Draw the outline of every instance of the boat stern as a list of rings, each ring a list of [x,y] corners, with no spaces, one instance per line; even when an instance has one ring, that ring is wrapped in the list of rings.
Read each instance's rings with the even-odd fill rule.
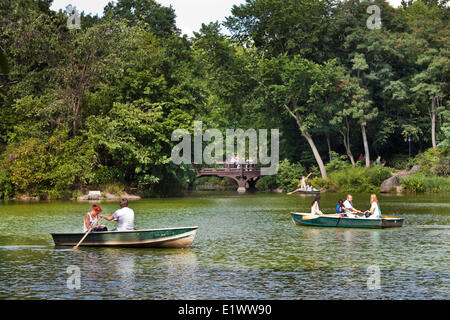
[[[403,226],[403,222],[404,220],[403,218],[391,217],[382,217],[382,228],[401,227]]]

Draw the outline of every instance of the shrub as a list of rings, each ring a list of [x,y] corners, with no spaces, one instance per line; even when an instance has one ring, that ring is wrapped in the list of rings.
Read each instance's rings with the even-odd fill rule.
[[[403,188],[409,192],[419,193],[426,192],[450,192],[450,177],[435,177],[426,176],[420,173],[416,173],[407,177],[401,178],[400,180],[402,184]]]
[[[348,168],[352,166],[349,162],[346,161],[347,157],[348,156],[336,156],[325,166],[328,173],[333,171],[340,170]]]
[[[5,199],[9,198],[9,197],[13,196],[14,192],[13,187],[11,180],[11,178],[7,170],[0,168],[0,199],[4,198]]]
[[[450,166],[449,163],[445,157],[445,153],[443,149],[436,149],[430,148],[422,153],[417,155],[412,161],[413,164],[421,166],[421,171],[423,174],[434,175],[448,175]]]
[[[115,194],[113,195],[120,196],[125,189],[125,186],[120,183],[110,183],[103,186],[103,191],[106,193]]]
[[[365,172],[365,175],[368,179],[368,183],[375,186],[380,186],[382,182],[392,176],[391,170],[389,168],[381,166],[372,166],[374,167],[364,168]]]
[[[404,189],[410,192],[424,192],[425,190],[424,184],[422,179],[417,177],[418,176],[410,176],[405,178],[401,178],[401,183]]]
[[[391,173],[389,169],[381,166],[376,166],[367,168],[363,167],[354,167],[350,166],[345,169],[329,173],[329,191],[354,192],[379,192],[379,187],[383,181],[391,176]]]
[[[400,154],[396,155],[394,155],[389,162],[389,165],[394,168],[400,170],[409,170],[412,165],[412,159],[409,158],[408,155]]]
[[[371,189],[364,174],[364,170],[365,169],[361,168],[354,167],[339,171],[332,172],[329,176],[330,183],[335,191],[350,192],[362,192],[367,191],[372,192],[372,187]]]
[[[330,190],[330,182],[328,179],[324,179],[320,177],[316,177],[312,179],[310,183],[314,188],[321,189],[323,188],[329,190],[329,191],[333,191],[334,190]]]
[[[299,183],[302,175],[305,175],[306,169],[299,163],[291,164],[288,159],[285,159],[279,164],[279,168],[277,176],[276,181],[279,187],[283,189],[283,191],[295,189]]]
[[[11,177],[10,182],[15,193],[52,198],[70,197],[73,189],[82,185],[92,178],[92,169],[95,163],[96,156],[91,144],[87,142],[81,137],[75,137],[69,138],[68,130],[56,130],[53,136],[43,141],[33,138],[26,141],[22,141],[18,146],[12,146],[8,149],[7,156],[4,162],[7,175]]]
[[[256,188],[261,191],[271,191],[276,189],[277,188],[278,188],[277,178],[275,175],[272,175],[268,176],[264,176],[259,179],[256,184]]]
[[[114,167],[110,167],[101,165],[95,170],[91,183],[92,185],[98,186],[111,183],[117,181],[121,179],[120,174],[121,173],[119,169]]]

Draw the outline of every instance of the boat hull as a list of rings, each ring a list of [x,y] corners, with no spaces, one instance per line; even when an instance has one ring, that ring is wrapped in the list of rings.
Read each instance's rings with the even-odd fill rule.
[[[296,225],[308,226],[329,227],[356,228],[369,228],[376,229],[398,227],[402,227],[404,218],[388,217],[382,217],[381,219],[359,218],[352,218],[342,217],[336,214],[317,216],[317,218],[309,213],[300,213],[292,212],[291,214],[293,223]]]
[[[311,194],[309,195],[314,194],[312,195],[316,194],[320,194],[320,190],[314,191],[301,190],[297,190],[296,193],[299,194]]]
[[[171,228],[124,231],[91,232],[80,245],[81,246],[126,247],[168,248],[187,248],[194,242],[198,227]],[[75,246],[85,234],[83,233],[51,233],[55,246]]]

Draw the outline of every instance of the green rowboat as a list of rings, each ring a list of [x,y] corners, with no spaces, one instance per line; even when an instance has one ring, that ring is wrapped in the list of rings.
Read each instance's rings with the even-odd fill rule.
[[[198,226],[191,227],[170,228],[156,229],[139,230],[125,231],[115,231],[93,232],[89,233],[80,246],[96,246],[119,247],[140,247],[163,248],[188,248],[193,242],[197,232]],[[51,233],[55,246],[76,246],[85,233]]]
[[[374,219],[362,217],[360,218],[356,218],[342,217],[338,214],[314,215],[309,214],[311,213],[304,213],[292,212],[291,214],[293,223],[296,225],[309,226],[332,227],[355,228],[381,228],[402,227],[404,218],[400,218],[388,216],[384,216],[380,219]]]
[[[320,194],[320,190],[296,190],[296,193],[301,194]]]

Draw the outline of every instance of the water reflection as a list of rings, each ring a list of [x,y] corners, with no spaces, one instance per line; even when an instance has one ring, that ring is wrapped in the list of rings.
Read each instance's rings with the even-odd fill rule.
[[[50,299],[289,299],[396,298],[400,299],[449,298],[448,283],[449,276],[448,251],[450,212],[448,205],[426,206],[431,202],[438,204],[449,204],[445,197],[422,197],[382,198],[384,212],[406,218],[404,226],[398,229],[384,230],[306,227],[292,225],[289,212],[296,208],[308,207],[312,198],[269,195],[232,196],[211,198],[159,199],[142,200],[135,203],[134,208],[142,227],[199,225],[199,231],[192,249],[101,248],[81,247],[75,252],[70,248],[55,248],[49,234],[55,230],[65,232],[79,229],[80,204],[70,202],[53,202],[34,204],[1,205],[1,216],[7,216],[0,227],[0,298],[27,299],[31,298]],[[371,265],[378,265],[381,271],[381,289],[376,292],[367,290],[367,268]],[[67,284],[69,266],[79,266],[81,274],[81,288],[77,290],[68,289]],[[324,195],[320,203],[325,210],[334,210],[336,195]],[[23,227],[19,230],[15,226],[18,219]]]
[[[198,299],[200,298],[193,288],[197,287],[199,284],[197,275],[198,267],[197,254],[193,251],[189,249],[185,250],[177,250],[166,256],[165,264],[167,268],[166,271],[166,279],[170,284],[167,299],[176,299],[180,294],[184,294],[184,299]]]

